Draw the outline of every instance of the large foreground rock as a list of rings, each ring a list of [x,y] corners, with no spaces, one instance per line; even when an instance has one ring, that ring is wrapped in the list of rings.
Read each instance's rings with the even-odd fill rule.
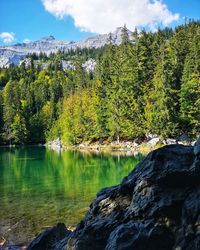
[[[96,198],[91,205],[89,210],[74,232],[66,236],[62,241],[58,241],[56,245],[48,249],[54,249],[103,250],[101,249],[112,250],[130,249],[137,250],[195,250],[200,249],[200,159],[198,141],[195,147],[190,146],[174,145],[166,146],[150,153],[118,186],[104,189],[98,193]]]
[[[45,231],[39,234],[36,238],[29,246],[27,250],[31,249],[34,250],[41,250],[54,249],[56,246],[57,242],[60,242],[65,238],[70,235],[71,231],[67,230],[67,229],[63,223],[58,223],[55,227],[48,229]]]

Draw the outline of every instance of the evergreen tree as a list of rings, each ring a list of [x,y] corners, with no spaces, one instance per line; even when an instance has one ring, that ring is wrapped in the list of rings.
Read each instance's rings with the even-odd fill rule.
[[[147,101],[145,109],[145,115],[146,119],[147,131],[158,134],[165,138],[169,136],[175,136],[177,132],[177,120],[178,116],[177,109],[177,96],[178,94],[176,88],[173,87],[176,86],[176,78],[174,72],[173,57],[171,54],[171,49],[167,45],[163,45],[160,50],[160,58],[159,63],[156,68],[155,74],[153,80],[153,85],[151,90],[147,98]]]
[[[98,132],[99,138],[105,138],[109,136],[110,130],[108,123],[109,118],[111,115],[110,98],[109,94],[112,83],[111,77],[112,71],[112,63],[114,62],[115,52],[115,47],[112,43],[112,37],[110,33],[109,37],[109,41],[108,39],[109,44],[106,47],[105,53],[102,62],[100,71],[101,75],[100,76],[100,80],[96,80],[97,88],[97,96],[98,102],[97,106],[98,124]]]
[[[0,91],[0,143],[2,143],[2,139],[3,140],[2,138],[3,126],[3,98],[2,91]]]
[[[198,135],[200,132],[200,27],[197,32],[190,46],[190,50],[186,58],[184,68],[181,90],[180,94],[181,98],[181,129],[185,132],[187,132],[194,136],[196,134]]]
[[[13,125],[14,118],[17,112],[19,112],[20,104],[20,99],[18,90],[18,86],[16,81],[9,81],[5,87],[3,91],[3,100],[4,104],[3,108],[3,112],[4,128],[5,136],[10,142],[13,138],[11,129],[12,123]]]
[[[28,134],[26,126],[26,123],[24,117],[23,117],[19,114],[17,113],[14,118],[13,122],[11,126],[11,129],[12,137],[15,143],[20,144],[25,143],[27,142]]]

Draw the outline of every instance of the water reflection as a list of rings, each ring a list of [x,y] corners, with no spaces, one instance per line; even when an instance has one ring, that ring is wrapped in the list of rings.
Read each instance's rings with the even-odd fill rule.
[[[75,226],[80,220],[88,208],[97,191],[104,187],[114,185],[120,182],[121,178],[128,174],[133,167],[138,163],[139,159],[129,155],[129,157],[121,155],[114,156],[101,154],[92,154],[66,151],[58,153],[48,149],[35,147],[25,148],[0,148],[0,237],[3,233],[9,239],[18,242],[32,239],[34,234],[46,227],[51,226],[59,221],[65,223],[70,226]]]

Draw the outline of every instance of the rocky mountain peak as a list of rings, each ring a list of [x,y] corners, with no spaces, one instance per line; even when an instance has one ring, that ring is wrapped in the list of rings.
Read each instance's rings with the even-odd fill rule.
[[[16,65],[20,63],[28,55],[34,53],[38,54],[42,52],[47,54],[54,53],[58,52],[59,50],[63,51],[67,51],[71,49],[76,50],[74,49],[81,48],[99,48],[104,46],[108,43],[109,39],[109,34],[105,34],[103,35],[99,35],[93,36],[83,40],[77,42],[69,41],[60,41],[55,39],[53,35],[46,36],[37,41],[35,41],[28,43],[20,43],[10,46],[0,46],[0,67],[8,67],[12,64]],[[112,34],[114,44],[119,45],[122,41],[121,34],[123,27],[118,27]],[[128,31],[131,40],[132,40],[131,31]]]
[[[52,41],[56,40],[54,36],[50,35],[48,36],[42,37],[41,40],[44,41]]]
[[[121,33],[123,29],[123,27],[117,27],[113,33]]]

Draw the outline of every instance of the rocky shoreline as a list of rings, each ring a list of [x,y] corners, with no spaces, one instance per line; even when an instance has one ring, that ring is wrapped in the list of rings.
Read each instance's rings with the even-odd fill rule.
[[[139,139],[139,138],[132,141],[122,140],[120,142],[116,141],[112,141],[110,142],[106,140],[98,140],[94,142],[83,142],[83,143],[72,146],[73,145],[66,145],[66,144],[62,142],[62,140],[58,138],[52,141],[46,143],[46,147],[53,149],[55,151],[60,152],[60,151],[69,149],[76,150],[84,151],[101,152],[110,152],[115,151],[128,152],[129,154],[138,155],[139,153],[146,154],[158,148],[163,146],[176,144],[180,145],[191,146],[189,145],[194,146],[196,140],[192,140],[190,137],[185,134],[181,135],[179,138],[175,139],[169,138],[165,139],[161,139],[158,135],[147,133],[145,137],[146,138]]]
[[[58,224],[54,227],[47,230],[38,235],[28,247],[27,250],[43,250],[47,249],[62,250],[94,250],[92,249],[101,250],[127,250],[131,249],[140,250],[196,250],[200,249],[200,178],[200,137],[194,146],[174,145],[165,146],[152,152],[126,177],[122,181],[119,185],[101,190],[97,195],[90,207],[83,220],[79,223],[74,231],[68,230],[64,224]]]

